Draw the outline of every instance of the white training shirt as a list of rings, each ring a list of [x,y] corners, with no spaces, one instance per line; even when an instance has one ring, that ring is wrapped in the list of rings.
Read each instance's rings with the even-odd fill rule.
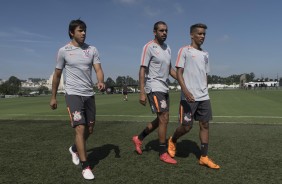
[[[189,45],[183,47],[179,50],[175,66],[178,67],[184,68],[183,76],[185,84],[189,92],[191,92],[195,99],[195,101],[201,101],[208,100],[209,98],[207,83],[207,72],[208,74],[210,70],[209,61],[209,56],[207,52],[198,50]],[[183,92],[182,93],[182,99],[185,99]]]
[[[167,93],[169,89],[168,87],[167,80],[169,76],[171,61],[171,51],[168,45],[164,43],[162,46],[159,45],[153,40],[149,42],[143,47],[143,49],[141,57],[141,66],[145,66],[146,67],[145,78],[145,91],[147,94],[151,92],[163,92]]]
[[[77,47],[71,44],[67,44],[67,45],[59,49],[57,59],[57,63],[56,68],[61,69],[65,68],[65,89],[66,93],[71,95],[88,96],[93,96],[94,94],[93,90],[92,71],[93,64],[100,63],[99,54],[96,48],[92,46],[85,44],[81,47]]]

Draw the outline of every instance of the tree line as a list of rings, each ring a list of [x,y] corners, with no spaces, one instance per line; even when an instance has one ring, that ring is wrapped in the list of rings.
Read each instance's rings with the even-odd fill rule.
[[[11,76],[8,80],[1,84],[0,85],[0,94],[3,95],[22,95],[27,93],[30,92],[30,89],[23,89],[21,86],[21,80],[14,76]],[[118,76],[114,81],[110,76],[106,79],[105,83],[107,87],[121,87],[125,85],[130,86],[137,86],[139,85],[139,81],[132,78],[133,77],[127,76]],[[223,84],[230,85],[236,83],[234,84],[239,84],[240,82],[240,78],[243,74],[238,75],[232,75],[227,77],[223,77],[215,75],[208,75],[207,79],[209,84]],[[276,81],[279,79],[259,78],[255,78],[255,74],[252,72],[248,74],[244,74],[245,76],[246,78],[246,82],[251,82],[251,81],[255,82],[260,81]],[[37,90],[39,91],[39,95],[40,94],[46,93],[45,94],[49,93],[48,88],[44,86],[40,86]],[[177,79],[172,82],[168,79],[168,81],[167,81],[169,85],[178,85]],[[281,77],[279,81],[280,83],[281,86],[282,79]],[[35,81],[41,80],[39,79],[35,79]]]

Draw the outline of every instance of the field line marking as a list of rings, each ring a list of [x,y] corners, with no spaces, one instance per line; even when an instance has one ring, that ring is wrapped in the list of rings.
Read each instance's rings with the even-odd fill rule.
[[[282,119],[282,116],[214,116],[212,117],[223,118],[265,118],[278,119]],[[95,116],[106,117],[133,117],[147,118],[157,117],[154,115],[108,115],[98,114]],[[43,117],[64,117],[69,115],[65,114],[67,115],[57,115],[48,114],[44,115],[38,115],[40,117],[40,116]],[[6,114],[4,115],[11,116],[37,116],[37,115],[31,114]],[[177,116],[169,115],[171,116],[169,117],[179,117]]]

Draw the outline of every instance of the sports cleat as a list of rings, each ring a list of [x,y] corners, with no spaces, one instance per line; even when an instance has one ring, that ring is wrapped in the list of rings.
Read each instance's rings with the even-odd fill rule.
[[[172,137],[170,137],[168,141],[168,152],[171,157],[174,158],[176,153],[176,144],[172,141]]]
[[[203,157],[205,156],[201,156],[199,160],[199,164],[205,166],[206,166],[213,169],[220,169],[220,166],[216,164],[207,156]]]
[[[141,155],[142,153],[142,148],[141,150],[142,146],[142,140],[141,142],[138,138],[138,136],[133,136],[132,138],[133,144],[134,142],[136,152]]]
[[[175,159],[171,158],[169,154],[167,153],[162,153],[164,154],[160,155],[160,160],[166,163],[173,164],[177,164],[177,161]]]
[[[70,154],[71,152],[72,157],[72,161],[75,165],[79,165],[80,161],[77,153],[76,153],[72,151],[72,145],[69,149]]]
[[[95,178],[93,173],[92,172],[90,167],[89,166],[87,167],[86,168],[82,170],[82,174],[84,178],[84,179],[89,180],[93,180]]]

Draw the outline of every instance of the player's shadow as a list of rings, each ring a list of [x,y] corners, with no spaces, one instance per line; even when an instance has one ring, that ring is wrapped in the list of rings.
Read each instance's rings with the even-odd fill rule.
[[[105,159],[111,152],[113,150],[115,154],[115,158],[120,158],[120,150],[118,146],[111,144],[107,144],[100,147],[97,147],[87,150],[88,154],[88,160],[91,168],[94,168],[94,166],[98,165],[99,161]]]
[[[190,154],[197,156],[195,157],[199,159],[201,155],[201,152],[199,147],[196,142],[189,140],[182,140],[182,141],[177,143],[177,149],[176,156],[179,157],[185,158],[190,156]]]
[[[199,160],[201,154],[200,149],[196,142],[189,140],[182,140],[182,141],[177,143],[177,149],[176,156],[179,157],[185,158],[190,156],[190,154],[192,154],[196,156]],[[144,152],[148,152],[153,150],[154,151],[158,152],[159,150],[159,142],[157,139],[149,142],[145,145],[145,149],[143,149]]]

